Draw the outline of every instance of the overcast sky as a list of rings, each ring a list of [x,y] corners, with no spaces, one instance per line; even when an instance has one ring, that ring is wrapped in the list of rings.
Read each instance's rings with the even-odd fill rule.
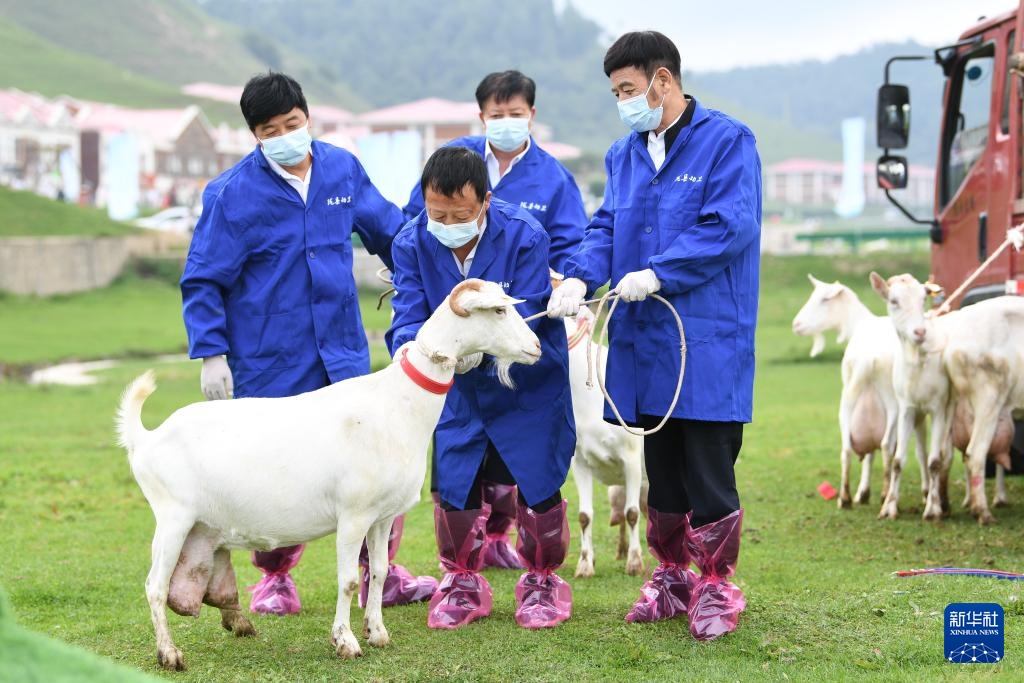
[[[876,43],[913,39],[925,44],[943,44],[952,42],[981,15],[993,16],[1016,7],[1015,0],[791,0],[702,0],[556,0],[559,6],[569,1],[581,12],[605,28],[611,36],[638,29],[656,29],[671,37],[680,49],[684,70],[709,71],[749,65],[798,61],[811,58],[825,59],[854,52]]]

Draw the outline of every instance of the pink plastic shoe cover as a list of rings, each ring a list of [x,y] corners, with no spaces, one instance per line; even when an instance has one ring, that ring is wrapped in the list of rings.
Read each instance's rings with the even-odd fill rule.
[[[687,545],[687,534],[689,530],[689,514],[664,513],[649,507],[648,512],[647,541],[650,551],[661,563],[655,568],[650,579],[641,588],[641,595],[625,618],[629,622],[652,622],[687,614],[692,589],[698,577],[689,569],[690,555]]]
[[[445,511],[439,506],[435,507],[435,528],[441,563],[446,572],[431,600],[428,613],[428,626],[432,628],[455,629],[490,614],[493,600],[491,586],[480,573],[486,541],[486,522],[491,507],[485,503],[477,510]]]
[[[740,545],[743,510],[738,510],[721,519],[690,530],[688,537],[688,545],[695,563],[702,573],[692,592],[689,609],[691,635],[699,640],[710,640],[735,630],[740,612],[745,608],[746,602],[740,588],[726,579],[735,573]]]
[[[508,536],[508,531],[516,516],[518,491],[516,486],[484,481],[482,493],[483,501],[491,505],[491,513],[487,521],[486,529],[488,542],[485,550],[483,566],[506,569],[524,569]]]
[[[538,513],[526,506],[519,504],[517,512],[517,550],[528,571],[520,577],[515,590],[517,606],[515,616],[517,623],[524,628],[535,629],[553,627],[569,618],[572,610],[572,591],[570,585],[553,572],[564,562],[569,546],[569,528],[566,513],[567,504],[564,500],[545,513]]]
[[[258,583],[247,588],[252,594],[250,610],[257,613],[283,615],[298,613],[302,606],[293,579],[288,572],[298,564],[304,550],[303,544],[264,551],[253,551],[252,562],[264,575]]]

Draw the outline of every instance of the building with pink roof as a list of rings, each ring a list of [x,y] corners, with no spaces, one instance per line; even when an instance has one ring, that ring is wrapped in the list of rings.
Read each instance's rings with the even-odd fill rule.
[[[60,154],[65,150],[69,150],[75,159],[79,156],[79,136],[73,120],[73,112],[62,103],[47,99],[36,93],[30,93],[15,89],[0,90],[0,183],[17,187],[41,190],[49,196],[56,196],[57,184],[48,180],[57,171]]]

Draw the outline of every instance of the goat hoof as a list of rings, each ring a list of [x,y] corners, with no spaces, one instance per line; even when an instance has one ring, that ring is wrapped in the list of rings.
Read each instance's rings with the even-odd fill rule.
[[[1009,507],[1010,504],[1008,500],[1004,499],[996,499],[994,502],[994,507]]]
[[[852,501],[848,498],[840,497],[838,500],[838,505],[839,509],[850,509],[852,506]]]
[[[389,646],[391,642],[389,634],[385,628],[382,625],[379,629],[373,630],[368,634],[367,641],[370,646],[381,648]]]
[[[991,513],[986,510],[976,515],[980,525],[989,525],[996,524],[997,520]]]
[[[854,504],[861,505],[869,503],[870,499],[870,491],[866,491],[864,492],[859,492],[854,496],[853,501]]]
[[[340,658],[347,659],[354,659],[362,656],[362,651],[355,639],[350,637],[350,638],[341,640],[336,647],[336,653]]]
[[[885,519],[894,520],[898,518],[898,509],[896,505],[887,504],[883,506],[878,515],[878,519]]]
[[[644,574],[645,568],[642,561],[630,561],[626,563],[625,573],[630,576],[639,576]]]
[[[593,563],[580,559],[577,566],[574,576],[577,578],[589,578],[595,576],[595,569]]]
[[[177,648],[172,646],[162,649],[158,649],[157,656],[158,662],[162,668],[175,671],[183,671],[186,669],[182,652]]]
[[[236,637],[254,637],[258,634],[251,622],[245,616],[240,616],[231,627],[230,629]]]

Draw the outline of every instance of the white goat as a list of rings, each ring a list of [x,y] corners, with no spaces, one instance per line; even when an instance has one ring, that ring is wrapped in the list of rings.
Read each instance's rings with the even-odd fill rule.
[[[931,445],[928,458],[929,486],[924,519],[936,519],[948,512],[948,477],[954,436],[954,419],[959,413],[962,426],[971,423],[966,451],[969,508],[982,524],[994,521],[987,504],[984,488],[984,465],[995,447],[997,459],[1008,465],[1008,449],[1013,427],[1009,410],[1024,409],[1024,354],[1019,348],[1020,334],[1024,334],[1024,301],[1009,297],[990,299],[938,318],[924,313],[930,288],[906,273],[886,279],[871,273],[872,288],[885,299],[901,344],[894,373],[900,404],[900,432],[890,494],[881,516],[896,517],[901,441],[910,412],[923,410],[932,416]]]
[[[567,334],[570,340],[569,359],[569,375],[577,437],[572,469],[580,500],[581,549],[575,577],[590,577],[594,575],[594,550],[592,541],[593,505],[593,481],[595,477],[608,487],[608,499],[612,511],[611,524],[619,526],[619,545],[616,558],[626,557],[625,571],[629,575],[640,575],[645,571],[639,531],[641,509],[646,514],[647,482],[643,459],[643,437],[631,434],[618,425],[612,425],[604,420],[604,398],[597,384],[587,387],[587,344],[591,347],[595,375],[599,370],[603,375],[607,359],[603,354],[598,358],[599,347],[591,338],[593,314],[584,306],[575,321],[565,320]],[[628,549],[624,542],[628,524]]]
[[[404,345],[388,368],[294,397],[204,402],[182,407],[152,432],[141,423],[142,402],[156,389],[151,371],[136,379],[124,393],[118,417],[119,440],[127,449],[132,471],[155,514],[156,526],[146,592],[156,633],[158,660],[166,669],[183,669],[183,656],[172,642],[164,607],[168,605],[180,614],[197,615],[202,601],[220,608],[224,626],[238,635],[252,635],[252,626],[240,612],[229,549],[264,549],[303,543],[336,532],[339,594],[331,638],[338,655],[348,659],[362,654],[349,625],[350,602],[358,587],[358,557],[364,536],[369,550],[371,576],[364,626],[370,646],[386,646],[390,641],[381,616],[382,587],[388,565],[387,542],[393,519],[416,504],[425,474],[427,448],[445,402],[445,394],[428,391],[413,381],[418,374],[443,385],[451,382],[457,358],[477,352],[492,354],[505,381],[511,362],[533,364],[540,358],[540,343],[512,305],[518,303],[495,284],[470,279],[460,284],[422,326],[414,342]]]
[[[812,357],[819,354],[824,344],[824,331],[837,330],[837,342],[850,341],[843,355],[841,368],[843,387],[840,401],[839,418],[841,441],[841,480],[838,504],[843,509],[851,506],[850,473],[852,459],[855,454],[862,462],[860,481],[852,502],[859,504],[867,503],[870,497],[870,476],[874,451],[881,448],[883,459],[883,501],[887,496],[892,462],[896,447],[896,423],[898,404],[892,381],[893,360],[897,352],[898,338],[888,318],[874,315],[850,288],[838,282],[824,283],[808,273],[808,278],[814,288],[810,297],[794,318],[792,329],[797,335],[814,337],[815,341],[811,353]],[[925,460],[923,422],[917,422],[917,455],[922,475],[922,495],[926,494],[927,473]]]

